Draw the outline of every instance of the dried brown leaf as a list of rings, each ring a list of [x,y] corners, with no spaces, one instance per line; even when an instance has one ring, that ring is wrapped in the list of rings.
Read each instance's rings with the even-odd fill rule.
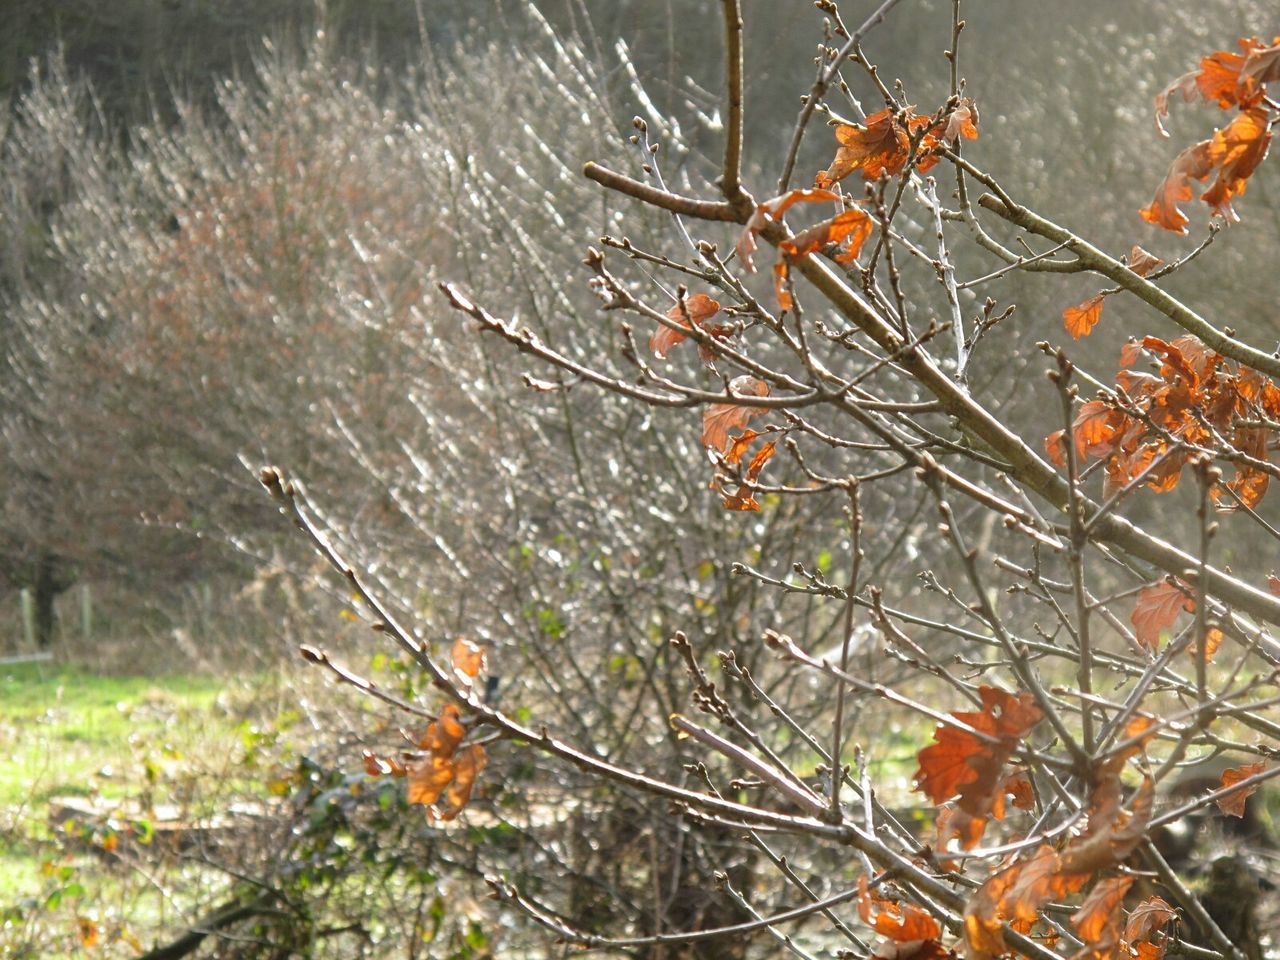
[[[1127,262],[1129,269],[1139,276],[1144,277],[1165,262],[1161,259],[1146,251],[1140,245],[1134,245],[1131,249]]]
[[[659,357],[665,359],[670,349],[688,338],[691,323],[705,329],[709,321],[719,313],[721,306],[719,302],[704,293],[698,293],[690,296],[667,311],[666,316],[682,329],[677,329],[661,324],[651,336],[649,344],[651,351]]]
[[[1109,960],[1115,956],[1120,944],[1123,900],[1135,879],[1130,875],[1099,880],[1072,916],[1071,921],[1078,935],[1087,946],[1086,950],[1076,953],[1077,960]]]
[[[1131,618],[1136,638],[1141,645],[1152,651],[1158,648],[1160,635],[1172,627],[1180,612],[1194,610],[1194,600],[1174,581],[1166,579],[1143,589],[1138,593],[1135,608]]]
[[[858,912],[863,921],[881,935],[899,943],[934,939],[941,935],[941,926],[930,914],[918,907],[883,899],[868,892],[867,877],[861,876],[858,882]]]
[[[461,680],[468,685],[473,681],[486,666],[486,653],[484,648],[465,638],[459,637],[455,641],[452,647],[451,656],[452,667]]]
[[[713,404],[706,408],[703,417],[702,443],[704,447],[723,453],[730,448],[732,435],[742,431],[750,420],[765,413],[766,408],[744,405],[730,402]],[[769,395],[769,389],[766,383],[748,375],[736,377],[730,384],[730,394],[741,397],[763,397]]]
[[[772,223],[782,220],[788,210],[797,203],[840,202],[840,196],[830,190],[805,188],[793,190],[757,205],[739,237],[735,247],[738,258],[744,269],[751,273],[755,273],[754,254],[758,247],[756,237]]]
[[[995,740],[985,740],[966,730],[947,724],[939,724],[934,733],[935,743],[919,751],[915,786],[937,805],[957,795],[957,808],[949,820],[964,849],[970,849],[978,843],[988,818],[1003,813],[1003,792],[1000,776],[1009,757],[1043,717],[1031,694],[1011,694],[997,688],[983,685],[979,689],[984,709],[980,711],[962,711],[951,714],[955,720]]]
[[[1258,788],[1258,783],[1238,790],[1233,793],[1218,798],[1214,801],[1225,816],[1243,817],[1247,800]],[[1227,788],[1264,771],[1267,766],[1265,761],[1258,762],[1227,770],[1222,774],[1219,789]]]
[[[1211,141],[1205,140],[1185,149],[1177,156],[1157,190],[1151,204],[1138,212],[1148,222],[1168,230],[1186,234],[1189,220],[1179,207],[1180,203],[1192,200],[1194,196],[1193,181],[1206,181],[1213,169],[1209,154]]]
[[[1066,308],[1062,314],[1066,330],[1074,339],[1078,339],[1089,334],[1099,321],[1105,300],[1106,294],[1100,293],[1075,306]]]

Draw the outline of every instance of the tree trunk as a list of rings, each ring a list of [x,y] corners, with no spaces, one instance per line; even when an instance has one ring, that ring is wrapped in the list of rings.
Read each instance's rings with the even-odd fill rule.
[[[36,562],[36,568],[32,586],[34,605],[35,635],[40,650],[51,649],[56,625],[55,601],[58,594],[67,587],[57,577],[57,559],[53,554],[42,550]]]

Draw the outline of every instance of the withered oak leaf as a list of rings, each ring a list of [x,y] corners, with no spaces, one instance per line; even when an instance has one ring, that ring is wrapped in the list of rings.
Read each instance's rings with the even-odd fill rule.
[[[1152,224],[1174,232],[1186,234],[1189,219],[1180,209],[1179,204],[1194,199],[1193,181],[1205,181],[1213,170],[1209,155],[1211,141],[1205,140],[1186,148],[1179,153],[1158,187],[1151,204],[1139,211],[1143,219]]]
[[[784,255],[794,260],[832,244],[841,244],[845,248],[834,256],[835,261],[848,264],[855,260],[872,231],[873,221],[867,213],[857,208],[850,208],[830,219],[808,228],[780,245],[780,249]]]
[[[1265,157],[1272,137],[1271,120],[1268,111],[1260,107],[1252,107],[1238,113],[1227,126],[1217,131],[1211,139],[1201,141],[1183,150],[1175,159],[1149,206],[1138,211],[1146,221],[1169,230],[1185,234],[1188,219],[1178,205],[1194,198],[1193,182],[1203,182],[1216,173],[1213,182],[1201,197],[1214,214],[1234,223],[1240,220],[1230,202],[1245,192],[1247,181]]]
[[[1225,816],[1244,817],[1247,799],[1258,789],[1259,784],[1253,784],[1221,797],[1216,798],[1215,803]],[[1230,787],[1240,782],[1263,772],[1267,767],[1266,761],[1260,761],[1256,763],[1226,770],[1222,775],[1219,789]]]
[[[962,137],[966,139],[977,139],[979,135],[977,127],[978,123],[978,111],[976,105],[969,98],[964,98],[960,103],[948,116],[941,139],[953,143]]]
[[[828,169],[817,174],[815,182],[818,187],[827,188],[856,171],[860,171],[865,181],[874,182],[884,175],[895,176],[903,172],[911,156],[912,137],[920,136],[915,167],[920,173],[929,170],[939,160],[936,152],[942,144],[940,138],[929,129],[934,124],[930,118],[916,115],[909,106],[897,115],[887,108],[867,117],[862,124],[837,123],[834,133],[839,144],[836,156]],[[965,136],[965,121],[961,118],[956,128]],[[976,137],[971,115],[969,126]]]
[[[752,493],[752,485],[756,483],[764,466],[776,451],[776,441],[769,441],[760,447],[750,461],[743,482],[734,494],[724,494],[723,505],[726,509],[737,511],[758,511],[762,508]],[[738,445],[735,440],[730,452]]]
[[[1164,263],[1162,259],[1152,254],[1135,244],[1132,248],[1127,258],[1127,267],[1140,277],[1146,277],[1150,272]]]
[[[1120,926],[1123,921],[1123,912],[1125,895],[1133,885],[1135,877],[1112,877],[1096,882],[1070,919],[1076,934],[1087,946],[1075,956],[1075,960],[1120,960],[1116,953],[1120,946]]]
[[[1225,638],[1222,632],[1218,627],[1211,627],[1206,630],[1204,646],[1206,662],[1212,662],[1216,653]],[[1187,654],[1193,658],[1199,658],[1199,644],[1193,644],[1188,647]]]
[[[451,661],[454,672],[467,686],[484,670],[486,663],[486,653],[484,648],[465,638],[460,637],[455,640],[451,650]]]
[[[754,253],[758,248],[756,237],[773,222],[781,221],[790,208],[797,203],[841,202],[841,196],[829,190],[805,188],[792,190],[757,205],[739,237],[735,249],[739,261],[747,272],[755,273]]]
[[[868,892],[867,877],[861,876],[858,882],[858,910],[863,922],[880,934],[898,943],[936,939],[941,933],[941,926],[930,914],[921,908],[884,899]]]
[[[1123,944],[1137,960],[1160,960],[1164,956],[1166,943],[1163,939],[1158,943],[1152,942],[1152,937],[1158,934],[1171,922],[1178,918],[1178,912],[1161,897],[1153,896],[1135,906],[1130,912],[1123,933]]]
[[[1118,876],[1098,881],[1071,917],[1071,921],[1078,935],[1088,947],[1074,956],[1079,960],[1119,960],[1117,953],[1120,946],[1123,900],[1136,878],[1132,876]]]
[[[1210,206],[1214,213],[1232,222],[1239,222],[1239,217],[1231,206],[1232,199],[1244,194],[1247,181],[1265,157],[1272,137],[1270,118],[1267,111],[1260,108],[1251,108],[1236,115],[1228,126],[1216,132],[1209,145],[1208,158],[1211,167],[1217,171],[1214,181],[1201,197],[1202,201]]]
[[[1091,797],[1087,827],[1083,833],[1070,841],[1059,857],[1058,872],[1064,876],[1079,876],[1082,883],[1098,872],[1118,865],[1145,839],[1146,825],[1150,821],[1154,796],[1154,780],[1148,775],[1133,795],[1130,811],[1123,808],[1123,790],[1116,762],[1100,777]]]
[[[1256,507],[1266,493],[1270,479],[1270,433],[1257,424],[1258,419],[1275,419],[1280,410],[1280,388],[1256,370],[1233,363],[1194,336],[1186,335],[1169,342],[1150,335],[1124,345],[1119,356],[1122,367],[1129,367],[1145,354],[1159,359],[1158,375],[1125,369],[1116,374],[1117,395],[1081,404],[1071,430],[1078,456],[1106,459],[1104,496],[1109,496],[1131,483],[1140,481],[1155,492],[1167,492],[1177,485],[1183,466],[1202,448],[1227,448],[1221,455],[1233,463],[1234,477],[1215,483],[1210,492],[1219,511]],[[1060,430],[1045,437],[1046,452],[1057,466],[1066,465],[1065,431]]]
[[[1142,589],[1138,594],[1131,621],[1135,629],[1135,637],[1140,644],[1150,650],[1157,649],[1161,634],[1172,627],[1181,611],[1194,611],[1195,603],[1185,589],[1176,582],[1169,579],[1163,579],[1155,584]]]
[[[712,404],[705,409],[703,416],[702,446],[723,453],[729,450],[731,443],[731,435],[744,429],[750,420],[765,413],[765,408],[729,402]],[[730,394],[742,397],[762,397],[770,395],[767,383],[748,375],[735,377],[730,384]]]
[[[989,817],[1003,817],[1004,793],[1001,776],[1005,763],[1043,716],[1031,694],[1013,694],[984,684],[979,690],[983,710],[954,712],[951,717],[989,739],[984,739],[967,729],[943,723],[934,730],[935,743],[919,751],[915,786],[935,804],[940,804],[955,796],[959,798],[950,822],[963,847],[969,849],[976,845]]]
[[[788,286],[789,264],[785,257],[780,257],[773,266],[775,297],[781,311],[790,311],[793,306],[793,300]]]
[[[1066,308],[1063,312],[1064,323],[1069,334],[1076,340],[1088,335],[1100,320],[1105,299],[1112,291],[1105,291],[1094,295],[1076,306]],[[1127,267],[1140,277],[1144,277],[1157,267],[1163,264],[1163,260],[1151,254],[1138,245],[1133,245],[1127,259]]]
[[[1062,315],[1067,332],[1076,340],[1088,335],[1100,320],[1106,294],[1099,293],[1093,296],[1078,305],[1066,308]]]
[[[1042,905],[1051,900],[1061,900],[1082,890],[1098,872],[1114,867],[1126,858],[1145,837],[1154,795],[1154,781],[1148,776],[1135,794],[1130,811],[1124,810],[1118,770],[1104,770],[1092,796],[1085,831],[1072,838],[1060,852],[1046,843],[996,872],[970,897],[965,907],[964,930],[969,958],[994,958],[1007,952],[1002,931],[1003,922],[1026,934],[1038,919]]]
[[[721,306],[719,302],[704,293],[696,293],[678,303],[666,312],[665,316],[674,322],[681,330],[661,324],[651,336],[649,343],[651,352],[664,360],[672,348],[688,338],[691,323],[715,335],[720,328],[709,327],[708,322],[719,313]]]
[[[801,258],[830,244],[843,245],[844,249],[834,254],[836,262],[847,264],[855,261],[872,230],[872,220],[867,213],[852,207],[829,220],[815,225],[779,245],[780,256],[774,267],[775,295],[781,311],[791,310],[793,306],[791,294],[787,287],[790,265]]]
[[[1223,50],[1215,51],[1201,58],[1199,68],[1180,77],[1159,93],[1155,99],[1156,126],[1161,135],[1168,136],[1163,123],[1169,114],[1169,101],[1176,93],[1187,103],[1198,97],[1225,110],[1235,106],[1246,109],[1256,105],[1262,98],[1265,84],[1280,79],[1280,38],[1275,38],[1269,47],[1255,37],[1238,39],[1241,54]]]
[[[430,724],[419,745],[426,755],[407,765],[408,803],[429,806],[428,814],[432,819],[451,820],[457,817],[469,799],[477,776],[487,763],[485,750],[477,743],[458,750],[465,733],[456,704],[448,704],[441,710],[437,720]]]

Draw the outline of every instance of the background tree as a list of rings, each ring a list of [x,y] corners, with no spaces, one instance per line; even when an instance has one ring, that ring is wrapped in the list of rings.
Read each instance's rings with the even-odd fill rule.
[[[1025,205],[965,153],[980,128],[959,64],[960,6],[952,5],[948,95],[934,113],[915,112],[904,86],[886,87],[859,43],[895,7],[890,0],[859,26],[845,26],[832,4],[818,74],[788,142],[774,200],[753,199],[742,178],[744,52],[739,4],[725,0],[727,75],[725,142],[716,201],[673,190],[660,171],[662,142],[638,116],[630,140],[641,151],[643,180],[589,162],[587,178],[673,216],[675,252],[608,237],[585,260],[605,307],[641,318],[660,357],[691,339],[713,374],[688,363],[672,374],[648,361],[625,324],[617,361],[563,347],[533,328],[495,317],[457,285],[441,285],[453,306],[488,332],[566,375],[655,408],[704,407],[702,437],[729,510],[765,511],[758,494],[848,504],[848,580],[840,587],[805,565],[737,564],[734,572],[782,591],[826,597],[843,615],[839,658],[811,654],[815,639],[764,631],[784,673],[808,672],[832,681],[826,716],[801,722],[769,698],[765,701],[785,726],[763,739],[715,690],[695,656],[688,661],[692,705],[718,722],[719,731],[676,713],[671,727],[757,781],[725,780],[701,768],[702,790],[598,757],[477,697],[465,649],[450,668],[333,546],[278,468],[265,468],[262,481],[369,607],[375,626],[407,651],[451,701],[420,744],[427,757],[385,767],[409,779],[410,795],[452,817],[466,801],[487,741],[513,741],[621,785],[639,786],[711,828],[746,832],[779,869],[759,906],[726,881],[726,895],[752,918],[714,930],[600,937],[504,878],[491,881],[498,895],[562,938],[597,947],[652,948],[761,931],[799,950],[779,924],[821,914],[859,950],[869,949],[828,908],[856,898],[862,921],[895,943],[892,956],[944,955],[944,928],[968,956],[1116,956],[1132,948],[1159,957],[1175,942],[1164,929],[1181,914],[1196,949],[1228,957],[1259,946],[1234,942],[1207,906],[1170,867],[1151,836],[1152,826],[1244,792],[1269,776],[1267,744],[1238,739],[1244,730],[1270,737],[1275,658],[1266,625],[1280,622],[1280,605],[1264,584],[1237,576],[1213,554],[1215,505],[1237,524],[1274,530],[1257,512],[1267,486],[1276,361],[1155,284],[1208,247],[1208,239],[1167,266],[1137,246],[1121,261]],[[1046,342],[1048,398],[1057,400],[1062,428],[1040,443],[1000,417],[998,384],[978,362],[1011,312],[989,298],[970,316],[961,295],[1013,273],[1095,273],[1185,332],[1178,340],[1147,336],[1125,347],[1123,368],[1149,356],[1154,373],[1121,372],[1113,389]],[[1213,53],[1170,90],[1238,112],[1230,123],[1177,160],[1143,218],[1174,231],[1185,221],[1172,205],[1195,197],[1186,181],[1214,178],[1203,199],[1224,217],[1265,154],[1274,110],[1265,85],[1280,78],[1280,46],[1252,39],[1238,53]],[[934,743],[919,748],[915,788],[943,808],[928,846],[876,804],[873,779],[845,765],[845,704],[879,701],[935,724]],[[963,621],[940,619],[895,577],[865,582],[862,492],[908,477],[930,498],[954,561],[923,580]],[[1185,550],[1130,515],[1143,490],[1171,491],[1185,470],[1197,504]],[[789,834],[802,851],[825,841],[859,851],[863,876],[829,899],[812,889],[818,861],[771,848],[761,832]],[[1228,751],[1240,760],[1212,793],[1158,814],[1156,794],[1183,761]],[[870,680],[849,670],[861,620],[915,673],[909,685]],[[815,114],[835,127],[834,157],[813,188],[795,187],[797,148]],[[719,326],[720,306],[677,289],[675,308],[650,304],[663,285],[622,276],[638,260],[713,288],[732,303]],[[884,109],[867,112],[850,92],[838,108],[822,98],[850,90],[841,70],[860,65]],[[1125,908],[1136,853],[1142,855],[1164,894]],[[989,255],[982,273],[959,275],[953,246],[967,240]],[[749,286],[764,244],[777,248],[771,295]],[[947,635],[954,665],[913,636],[923,629]],[[969,708],[944,713],[927,704],[936,683]],[[762,481],[781,436],[785,441],[785,476]],[[808,780],[803,756],[830,761],[827,782]],[[951,167],[955,193],[944,202],[932,170]],[[453,718],[462,707],[474,722],[470,753],[455,753],[469,731]],[[735,679],[736,650],[722,652],[726,681]],[[1064,316],[1074,337],[1089,327],[1068,309]],[[1005,826],[994,845],[981,846],[993,820]],[[1184,609],[1196,616],[1181,632],[1169,632]],[[447,749],[436,745],[446,722],[456,727]],[[901,277],[919,271],[927,282],[908,288]],[[788,227],[817,204],[806,229]],[[1075,380],[1100,391],[1085,403]],[[1192,677],[1174,661],[1189,653]],[[812,320],[804,301],[824,304]]]
[[[749,55],[741,79],[752,108],[744,117],[708,88],[734,73],[706,54],[702,4],[675,5],[631,50],[616,45],[608,22],[574,38],[575,11],[493,21],[453,51],[435,50],[415,75],[374,74],[345,62],[332,36],[295,56],[284,43],[262,56],[255,78],[223,85],[216,108],[180,102],[173,123],[89,136],[89,99],[36,85],[8,141],[34,177],[62,168],[48,159],[74,153],[49,209],[30,218],[48,278],[14,287],[15,462],[29,457],[31,485],[15,488],[16,503],[37,503],[42,468],[63,495],[56,541],[84,569],[136,574],[135,589],[155,593],[224,574],[229,594],[248,579],[247,564],[193,548],[214,538],[278,563],[277,530],[242,464],[284,462],[316,495],[318,520],[368,588],[431,639],[438,659],[404,650],[392,693],[439,718],[434,680],[450,684],[492,730],[536,744],[539,723],[581,752],[551,745],[581,773],[531,759],[508,742],[483,742],[489,762],[465,816],[475,816],[486,843],[446,842],[395,806],[397,817],[378,816],[399,790],[369,791],[368,805],[335,799],[364,779],[359,752],[370,749],[373,770],[391,770],[400,745],[392,729],[339,739],[359,718],[335,719],[316,743],[337,745],[297,782],[300,815],[319,822],[289,859],[315,858],[316,871],[295,875],[273,856],[226,864],[324,916],[344,880],[370,866],[338,852],[352,822],[379,869],[419,863],[426,849],[470,877],[502,870],[523,894],[555,906],[571,937],[634,932],[629,949],[743,952],[749,912],[785,910],[814,896],[858,896],[845,849],[925,855],[887,805],[910,802],[902,785],[940,722],[947,731],[987,721],[946,719],[950,712],[994,714],[981,689],[989,680],[1029,694],[1025,677],[1040,675],[1050,707],[1020,754],[1004,743],[1024,731],[998,729],[975,753],[982,790],[961,793],[970,832],[996,794],[985,776],[1014,757],[1033,767],[1039,810],[1059,843],[1110,772],[1080,772],[1086,714],[1098,745],[1139,701],[1116,708],[1101,677],[1134,678],[1174,718],[1200,695],[1178,641],[1152,661],[1131,622],[1135,590],[1156,585],[1147,563],[1115,551],[1063,558],[1071,523],[1051,511],[1085,487],[1058,479],[1040,453],[1044,436],[1067,426],[1057,392],[1045,393],[1032,344],[1059,339],[1058,315],[1100,288],[1132,281],[1113,263],[1072,261],[1060,239],[1022,237],[1043,258],[1017,263],[1017,233],[984,207],[948,200],[955,159],[921,172],[920,142],[885,184],[851,169],[841,187],[869,216],[826,227],[837,204],[798,205],[784,215],[811,244],[870,228],[846,281],[891,328],[910,330],[916,351],[854,334],[861,318],[839,286],[840,311],[810,290],[820,252],[772,225],[758,237],[761,279],[743,273],[731,251],[754,210],[713,204],[669,212],[626,210],[577,176],[587,157],[643,179],[646,199],[714,196],[727,125],[748,132],[739,161],[762,198],[775,192],[795,121],[795,93],[812,85],[811,44],[822,36],[821,15],[799,31],[790,10],[762,11],[746,24],[747,53],[770,42],[773,59]],[[981,139],[959,146],[996,172],[1006,194],[1047,197],[1073,218],[1095,185],[1059,134],[1031,123],[1046,102],[1075,102],[1074,61],[1046,71],[1044,49],[1006,6],[981,11],[973,33],[1001,55],[967,61],[965,94],[979,96]],[[1161,27],[1188,49],[1165,68],[1100,52],[1157,44],[1133,26],[1108,34],[1109,11],[1070,26],[1132,95],[1079,93],[1079,110],[1064,111],[1075,130],[1117,123],[1105,105],[1126,104],[1127,132],[1164,81],[1194,64],[1213,19]],[[951,7],[925,4],[910,18],[902,7],[864,36],[866,59],[894,67],[914,101],[939,106],[937,140],[958,112],[938,49],[953,45]],[[1107,249],[1155,234],[1135,217],[1177,149],[1164,155],[1139,134],[1095,150],[1113,176],[1095,220]],[[451,278],[458,294],[526,324],[567,365],[517,376],[501,336],[477,341],[431,282]],[[1200,493],[1186,480],[1164,499],[1132,489],[1108,507],[1191,547],[1172,572],[1193,585]],[[1147,302],[1112,295],[1096,333],[1070,350],[1108,384],[1125,330]],[[996,861],[974,858],[961,878],[904,871],[904,892],[955,927],[958,900]],[[1170,727],[1149,750],[1166,797],[1182,750],[1197,759],[1253,734]],[[880,790],[874,843],[850,806],[860,768],[832,814],[830,755],[864,764]],[[459,633],[486,645],[496,689],[434,673]],[[441,877],[405,871],[402,884],[342,905],[353,923],[388,904],[429,902]],[[335,663],[369,661],[369,644],[331,644],[332,619],[350,585],[288,634],[322,638]],[[1098,652],[1091,700],[1078,692],[1078,566],[1093,599],[1084,599]],[[887,95],[850,60],[832,108],[849,121]],[[838,144],[813,116],[790,185],[832,164]],[[818,912],[785,936],[860,945],[852,916]],[[1246,714],[1270,667],[1241,663],[1219,730]],[[1270,536],[1260,524],[1213,541],[1216,565],[1239,567]],[[789,274],[804,314],[779,310],[768,243],[791,242]],[[258,943],[295,943],[302,913],[227,931]],[[744,425],[761,434],[735,465],[728,442],[768,382],[771,405]],[[832,668],[798,667],[795,653],[778,663],[757,640],[767,628]],[[1210,605],[1166,583],[1153,613]],[[701,338],[688,329],[698,294],[722,306]],[[1242,231],[1159,282],[1170,291]],[[712,717],[669,724],[691,695]],[[596,294],[629,315],[630,330],[601,317]],[[715,408],[726,433],[707,432],[694,410]],[[695,928],[728,927],[731,937],[683,940]],[[843,663],[862,684],[841,689],[830,670]],[[583,269],[580,239],[609,255]],[[1105,281],[1044,275],[1107,269]],[[941,537],[938,485],[952,484]],[[659,69],[668,49],[692,72]],[[701,799],[708,777],[727,804]]]

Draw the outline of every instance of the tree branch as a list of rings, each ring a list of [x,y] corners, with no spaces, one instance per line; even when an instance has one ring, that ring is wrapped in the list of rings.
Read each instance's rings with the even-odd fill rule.
[[[741,212],[729,203],[693,199],[664,191],[589,161],[583,168],[583,176],[610,189],[674,213],[704,220],[745,223],[750,211]]]

